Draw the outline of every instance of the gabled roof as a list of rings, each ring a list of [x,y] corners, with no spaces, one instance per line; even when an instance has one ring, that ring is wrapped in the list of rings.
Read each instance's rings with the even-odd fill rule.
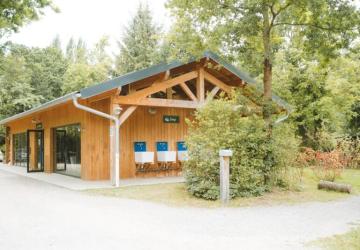
[[[88,98],[113,89],[124,86],[129,84],[146,78],[186,64],[186,63],[176,60],[170,63],[163,63],[144,69],[132,72],[126,74],[104,82],[96,85],[85,88],[80,91],[82,98]],[[223,60],[217,55],[209,51],[205,52],[203,57],[206,57],[212,60],[221,65],[232,73],[246,82],[251,84],[257,81],[250,77],[247,73],[243,72],[237,68]],[[195,61],[195,59],[188,62],[190,63]]]
[[[126,74],[104,82],[82,89],[79,91],[83,100],[103,93],[135,82],[167,71],[196,61],[195,58],[186,63],[176,60],[170,63],[163,63],[140,70]],[[247,73],[240,70],[238,68],[227,62],[213,52],[208,51],[204,53],[203,58],[208,58],[220,65],[233,74],[248,84],[252,85],[261,92],[262,89],[262,84],[257,84],[256,80],[249,76]],[[68,94],[51,101],[45,103],[29,110],[15,115],[0,121],[0,125],[26,116],[66,102],[72,99],[72,95],[79,92],[74,92],[69,94]],[[292,110],[286,102],[276,95],[272,95],[272,100],[289,112]]]

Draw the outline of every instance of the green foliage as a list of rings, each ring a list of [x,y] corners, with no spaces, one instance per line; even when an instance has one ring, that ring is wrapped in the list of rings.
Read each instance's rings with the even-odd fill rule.
[[[18,29],[29,21],[38,19],[43,13],[43,9],[50,6],[53,10],[58,11],[58,10],[53,4],[51,0],[25,0],[21,1],[7,0],[1,0],[0,5],[0,37],[6,32],[13,31],[17,31]]]
[[[0,117],[3,118],[23,111],[31,108],[39,104],[41,100],[41,96],[34,94],[34,90],[30,83],[31,79],[31,70],[27,67],[27,63],[25,58],[21,56],[14,54],[10,53],[9,55],[0,59]]]
[[[274,126],[272,132],[273,133],[272,140],[272,144],[274,156],[274,159],[276,159],[276,165],[272,174],[271,178],[274,184],[283,187],[291,189],[297,188],[298,183],[301,182],[303,173],[303,166],[298,166],[297,160],[299,153],[299,146],[301,142],[301,139],[295,136],[296,129],[295,129],[293,124],[286,122]]]
[[[14,45],[13,53],[20,57],[23,56],[26,61],[26,67],[30,70],[31,74],[30,84],[34,90],[33,93],[38,96],[41,96],[42,102],[49,101],[61,96],[62,92],[61,88],[64,81],[63,75],[67,69],[68,65],[67,61],[63,55],[62,50],[54,46],[50,46],[46,48],[27,48],[22,46],[18,46]]]
[[[347,136],[347,137],[342,138],[338,139],[338,144],[337,146],[339,150],[343,153],[345,164],[346,162],[346,167],[351,168],[360,168],[360,137]]]
[[[357,139],[355,138],[360,138],[360,100],[357,101],[352,104],[351,109],[352,115],[349,119],[348,126],[349,135],[351,136],[351,138]]]
[[[328,98],[330,94],[330,90],[326,88],[326,83],[328,75],[328,69],[315,60],[310,61],[298,48],[293,48],[286,51],[280,52],[276,55],[278,63],[274,66],[274,88],[277,93],[288,101],[292,106],[294,110],[291,115],[291,119],[296,128],[298,136],[301,136],[304,146],[322,150],[330,150],[334,147],[329,136],[329,132],[337,129],[333,122],[334,116],[332,111],[332,107]]]
[[[254,0],[229,0],[225,1],[197,0],[192,1],[182,0],[170,0],[167,5],[176,19],[174,26],[170,35],[170,39],[174,45],[175,49],[174,53],[178,56],[186,54],[199,55],[206,49],[210,49],[216,52],[222,52],[229,58],[241,63],[248,71],[258,76],[262,70],[262,63],[264,59],[264,34],[265,28],[264,13],[269,14],[270,41],[271,51],[275,53],[288,41],[293,39],[294,33],[298,32],[305,50],[310,54],[317,53],[328,59],[338,52],[339,48],[347,47],[354,38],[358,35],[359,13],[353,5],[348,0],[341,0],[331,1],[327,0],[309,1],[288,1],[272,0],[268,1]]]
[[[118,42],[119,49],[119,53],[116,57],[115,67],[116,75],[120,75],[148,67],[158,63],[166,58],[166,54],[167,47],[161,44],[161,37],[160,28],[153,22],[151,13],[148,6],[140,4],[135,15],[126,27],[121,42]]]
[[[64,94],[70,92],[79,90],[83,88],[109,79],[112,71],[112,60],[106,51],[109,45],[108,37],[102,37],[94,47],[92,50],[88,50],[84,41],[80,38],[77,42],[72,38],[70,39],[66,47],[66,57],[69,63],[69,65],[64,75],[64,80],[62,90]]]
[[[185,165],[185,175],[189,192],[195,196],[207,199],[217,199],[219,196],[219,156],[218,154],[220,149],[232,149],[230,183],[231,197],[248,196],[255,196],[263,193],[280,180],[280,169],[288,166],[286,162],[292,157],[296,158],[297,147],[297,143],[288,129],[282,135],[280,127],[274,128],[274,138],[270,140],[263,119],[255,114],[244,117],[244,111],[248,115],[249,111],[248,104],[243,102],[243,98],[239,98],[240,93],[235,93],[232,99],[227,99],[223,98],[212,101],[196,112],[194,120],[189,123],[190,127],[188,136],[186,140],[188,146],[189,160]],[[285,137],[292,143],[285,147]],[[294,162],[290,160],[288,164]]]
[[[87,49],[84,43],[80,38],[76,45],[73,39],[70,40],[65,54],[61,49],[61,42],[57,36],[49,47],[43,48],[31,48],[21,45],[13,44],[9,44],[0,57],[0,117],[3,118],[22,112],[47,101],[52,100],[64,94],[105,80],[110,77],[112,68],[112,60],[106,51],[108,44],[108,39],[104,37],[90,50]]]

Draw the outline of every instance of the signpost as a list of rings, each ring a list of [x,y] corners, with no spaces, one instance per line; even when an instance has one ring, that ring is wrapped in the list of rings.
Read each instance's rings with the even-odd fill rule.
[[[219,151],[220,161],[220,198],[223,204],[227,204],[229,202],[230,196],[230,176],[229,178],[230,172],[230,158],[232,155],[232,150],[221,150]]]

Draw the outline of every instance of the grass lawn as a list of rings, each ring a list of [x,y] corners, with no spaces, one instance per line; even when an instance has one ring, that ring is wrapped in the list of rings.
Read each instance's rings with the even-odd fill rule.
[[[360,227],[356,227],[358,228],[353,229],[347,233],[339,235],[335,235],[330,237],[322,238],[313,242],[313,243],[310,244],[316,245],[322,248],[322,249],[333,250],[359,250],[360,248]]]
[[[84,191],[91,194],[117,197],[156,202],[174,206],[210,207],[218,207],[222,204],[218,201],[209,201],[193,197],[186,191],[186,187],[184,183],[178,183],[174,184],[160,184],[144,186],[139,186],[125,187],[113,189],[102,189],[90,190]],[[231,200],[229,205],[235,207],[241,206],[264,205],[273,205],[285,203],[289,204],[302,202],[315,201],[327,201],[344,198],[349,196],[349,194],[340,193],[329,191],[318,190],[317,185],[318,181],[311,171],[307,169],[304,173],[304,179],[299,191],[286,191],[279,189],[274,189],[273,192],[267,193],[260,197],[238,198]],[[343,176],[336,181],[338,182],[351,184],[353,187],[353,194],[360,194],[360,170],[345,170],[342,175]]]

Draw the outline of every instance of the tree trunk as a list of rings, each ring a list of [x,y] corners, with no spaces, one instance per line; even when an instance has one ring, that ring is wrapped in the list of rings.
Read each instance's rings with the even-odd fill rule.
[[[271,121],[272,107],[271,103],[272,99],[272,62],[271,58],[272,54],[271,47],[271,29],[269,15],[269,10],[268,6],[264,3],[263,12],[263,38],[264,56],[263,87],[264,91],[263,100],[263,117],[267,124],[270,135],[271,133]]]
[[[264,88],[263,101],[263,118],[265,121],[267,128],[268,136],[269,144],[272,136],[272,125],[271,121],[272,109],[272,94],[271,90],[272,84],[272,78],[271,47],[271,28],[269,16],[269,8],[266,0],[263,4],[263,37],[264,55],[263,90]],[[264,183],[269,185],[272,169],[272,165],[264,173]],[[270,162],[272,157],[272,153],[268,153],[266,157],[267,164],[271,164]]]
[[[352,189],[351,185],[347,184],[344,184],[327,181],[320,180],[320,182],[318,184],[318,189],[324,189],[331,190],[339,192],[351,193],[351,189]]]

